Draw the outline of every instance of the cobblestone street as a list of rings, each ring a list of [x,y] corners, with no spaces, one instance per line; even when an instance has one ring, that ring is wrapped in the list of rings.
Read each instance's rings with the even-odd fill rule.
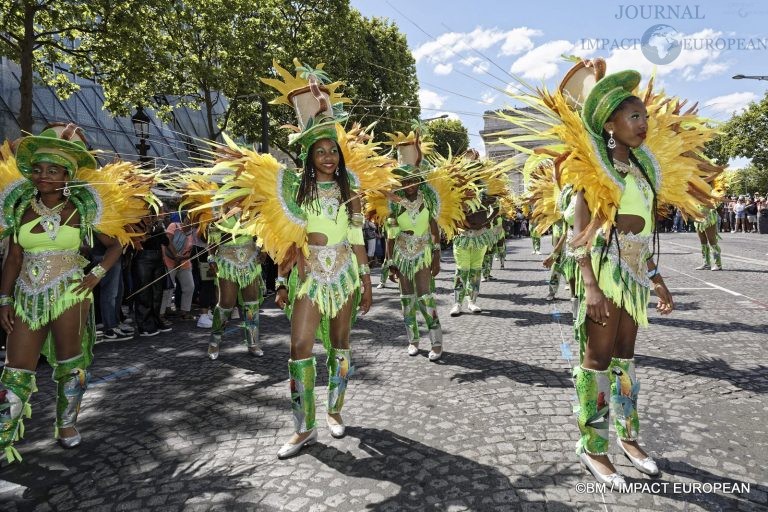
[[[632,483],[656,484],[654,489],[629,494],[585,492],[580,483],[590,483],[574,452],[578,434],[572,408],[575,397],[569,371],[578,361],[578,347],[572,346],[573,361],[565,359],[562,344],[571,338],[570,302],[562,285],[556,302],[545,301],[547,272],[540,264],[545,256],[532,255],[530,239],[509,240],[506,270],[494,263],[493,280],[481,285],[481,314],[450,318],[453,265],[449,250],[436,284],[440,317],[445,333],[445,356],[437,363],[429,363],[426,334],[419,357],[408,357],[398,293],[393,284],[374,291],[374,308],[354,326],[352,337],[354,373],[342,415],[349,426],[346,439],[332,439],[325,424],[325,358],[321,345],[316,345],[319,442],[288,461],[277,460],[276,451],[292,434],[287,373],[289,323],[269,297],[261,317],[265,357],[249,358],[236,328],[230,328],[219,360],[210,362],[205,355],[207,330],[196,328],[193,321],[177,323],[174,331],[157,337],[97,344],[93,383],[85,396],[79,424],[84,439],[81,448],[66,452],[53,442],[54,388],[47,365],[41,365],[24,440],[17,445],[24,462],[0,467],[0,510],[5,511],[209,510],[308,511],[389,511],[418,510],[457,511],[672,510],[768,510],[768,354],[768,236],[728,233],[722,241],[724,272],[694,271],[700,259],[696,234],[662,234],[661,270],[675,298],[677,311],[663,319],[651,308],[650,328],[638,334],[637,360],[642,389],[640,397],[641,441],[658,462],[663,475],[651,480],[635,470],[612,443],[611,458]],[[749,492],[707,492],[711,486],[749,483]],[[551,247],[548,237],[543,238],[543,253]]]

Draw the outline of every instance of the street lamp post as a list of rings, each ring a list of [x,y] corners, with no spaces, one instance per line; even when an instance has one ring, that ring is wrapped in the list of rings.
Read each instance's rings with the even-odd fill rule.
[[[147,161],[148,162],[152,160],[146,156],[151,146],[146,142],[149,137],[149,130],[150,118],[144,111],[142,106],[138,106],[136,112],[131,119],[133,126],[135,135],[139,140],[139,144],[134,145],[138,151],[140,156],[139,161],[142,162],[143,167]]]
[[[448,118],[450,116],[447,114],[442,114],[442,115],[430,118],[423,119],[419,120],[422,122],[426,122],[433,121],[435,120]]]
[[[763,80],[767,80],[768,82],[768,75],[749,75],[737,74],[732,77],[732,79],[748,79]]]

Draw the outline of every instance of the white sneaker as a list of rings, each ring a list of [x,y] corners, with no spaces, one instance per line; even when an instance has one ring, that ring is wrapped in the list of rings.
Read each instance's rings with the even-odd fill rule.
[[[381,289],[386,287],[385,282],[383,281],[381,281],[377,286],[378,289]]]
[[[212,326],[212,317],[209,313],[207,314],[201,314],[197,322],[197,327],[200,328],[211,328]]]
[[[449,316],[455,317],[461,315],[462,310],[461,305],[460,303],[455,303],[451,309],[449,314],[451,315]]]
[[[411,356],[415,356],[419,354],[418,341],[416,344],[410,343],[409,342],[408,349],[408,355]]]
[[[471,313],[476,314],[482,312],[482,309],[473,302],[475,301],[468,301],[468,309]]]
[[[240,319],[239,309],[234,307],[231,313],[230,319],[234,320],[236,319]]]

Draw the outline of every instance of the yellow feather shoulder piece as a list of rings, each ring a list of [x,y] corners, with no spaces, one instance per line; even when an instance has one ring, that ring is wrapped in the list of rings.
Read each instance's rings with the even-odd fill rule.
[[[6,141],[0,148],[0,208],[2,208],[2,212],[0,212],[0,236],[14,224],[13,217],[14,217],[13,206],[21,189],[19,187],[29,181],[20,173],[16,161],[8,141]]]
[[[464,223],[465,215],[463,207],[464,199],[464,195],[452,176],[450,167],[441,166],[435,168],[428,173],[426,177],[428,187],[430,187],[435,196],[436,208],[436,221],[439,227],[444,233],[447,240],[451,240],[456,234],[459,227]]]
[[[294,170],[285,168],[270,154],[260,154],[245,148],[239,148],[229,137],[225,137],[228,147],[225,158],[219,165],[226,164],[235,170],[234,176],[221,186],[214,202],[223,206],[226,211],[235,207],[240,208],[240,223],[235,227],[239,232],[258,237],[265,250],[278,264],[294,256],[293,247],[298,248],[307,253],[306,217],[295,201],[299,182],[298,174]]]
[[[79,169],[77,173],[77,183],[73,186],[83,186],[91,192],[97,204],[97,212],[93,222],[93,228],[100,233],[116,238],[123,245],[130,243],[133,238],[141,236],[141,233],[133,233],[129,227],[138,223],[151,207],[158,208],[159,201],[151,190],[157,175],[141,170],[134,163],[118,161],[106,165],[98,170],[90,169]]]
[[[541,159],[534,156],[529,158],[525,165],[533,168],[528,172],[529,180],[526,186],[527,190],[526,197],[532,210],[532,219],[535,223],[537,232],[542,235],[548,231],[550,227],[563,217],[558,207],[558,200],[561,190],[556,180],[554,164],[551,159]]]
[[[665,214],[670,206],[679,208],[686,217],[701,218],[701,207],[712,207],[716,200],[713,196],[711,184],[722,172],[722,168],[713,164],[703,153],[704,144],[715,136],[717,132],[711,122],[696,115],[696,105],[682,113],[685,102],[678,98],[652,93],[652,81],[644,92],[645,101],[649,116],[646,144],[655,159],[660,175],[657,179],[657,187],[659,214]]]
[[[186,186],[178,209],[187,209],[192,224],[197,226],[197,231],[201,235],[207,232],[209,225],[215,220],[215,213],[212,201],[219,189],[218,184],[205,176],[197,175],[189,177],[186,181]]]
[[[372,125],[364,129],[359,123],[355,123],[350,130],[346,131],[342,125],[337,123],[336,127],[339,145],[342,152],[347,170],[355,179],[357,188],[364,193],[371,191],[379,191],[390,190],[399,186],[399,182],[392,171],[397,165],[393,159],[379,154],[380,147],[374,142],[370,133]]]

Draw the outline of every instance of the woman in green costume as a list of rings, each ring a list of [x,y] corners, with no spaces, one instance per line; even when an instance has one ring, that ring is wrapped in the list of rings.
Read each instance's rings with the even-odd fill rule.
[[[434,277],[440,272],[440,234],[437,222],[437,195],[433,188],[423,180],[419,167],[421,163],[421,151],[414,148],[419,143],[418,139],[409,143],[402,143],[397,146],[399,165],[395,172],[402,182],[402,189],[395,193],[395,200],[391,201],[389,207],[390,214],[387,221],[387,243],[388,267],[399,285],[401,302],[409,345],[408,355],[418,356],[420,336],[417,312],[422,314],[428,330],[431,347],[428,358],[431,362],[441,359],[443,339],[442,330],[437,313],[436,300],[434,294]]]
[[[3,234],[12,236],[0,286],[0,325],[8,334],[6,364],[0,377],[0,448],[9,462],[21,458],[12,444],[23,435],[23,416],[31,417],[30,396],[36,389],[35,373],[41,349],[54,369],[53,376],[57,389],[55,435],[63,448],[72,448],[80,444],[81,436],[76,427],[80,405],[90,377],[88,368],[93,358],[94,328],[92,304],[92,290],[122,253],[118,239],[97,231],[107,209],[126,206],[104,195],[82,175],[96,171],[96,161],[88,151],[81,129],[70,124],[52,126],[37,136],[23,137],[18,144],[15,158],[5,153],[2,163],[2,174],[8,175],[17,164],[20,179],[2,186],[3,217],[0,221]],[[107,248],[103,261],[86,274],[82,270],[88,263],[80,254],[81,243],[88,243],[93,235]],[[138,221],[146,205],[142,205],[134,219]],[[126,212],[126,220],[131,219],[131,212]],[[100,182],[99,187],[110,186]]]
[[[238,295],[242,295],[243,317],[243,326],[245,337],[245,344],[250,355],[256,357],[262,357],[264,353],[260,346],[259,335],[259,309],[263,299],[264,282],[262,278],[260,253],[254,237],[237,231],[238,215],[231,215],[210,226],[208,240],[210,248],[208,261],[217,278],[219,295],[217,303],[213,311],[212,328],[208,348],[208,357],[213,360],[218,358],[220,345],[226,324],[236,304]]]
[[[579,405],[578,424],[582,435],[577,450],[582,461],[599,481],[618,486],[625,482],[608,458],[608,415],[613,415],[619,446],[638,470],[654,476],[660,472],[655,462],[638,443],[639,418],[637,407],[639,387],[634,360],[635,344],[639,325],[647,326],[647,305],[650,298],[649,289],[652,285],[658,297],[657,310],[663,314],[672,313],[674,303],[649,250],[655,228],[655,209],[660,175],[643,143],[648,131],[647,111],[643,101],[631,93],[641,80],[637,72],[626,71],[607,76],[597,82],[584,103],[582,118],[612,176],[623,185],[613,225],[608,232],[601,229],[590,239],[588,226],[595,216],[585,199],[587,191],[581,189],[576,193],[573,248],[581,279],[579,290],[580,309],[574,324],[582,347],[581,364],[573,371]]]

